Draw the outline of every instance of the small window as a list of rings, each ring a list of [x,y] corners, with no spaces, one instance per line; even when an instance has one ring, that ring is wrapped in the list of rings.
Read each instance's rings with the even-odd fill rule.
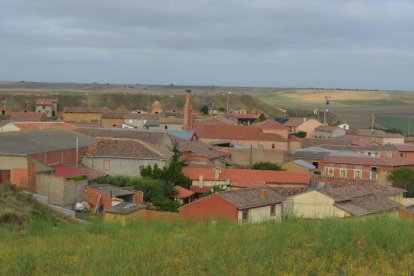
[[[326,166],[325,171],[328,176],[333,176],[334,174],[334,168],[332,167],[327,167]]]
[[[347,169],[345,169],[341,168],[340,171],[340,177],[345,178],[347,177]]]
[[[276,205],[274,204],[270,206],[270,214],[271,216],[275,216],[276,213],[275,209],[276,211]]]
[[[360,170],[354,170],[354,178],[357,179],[362,179],[362,171]]]
[[[248,221],[248,209],[243,209],[242,212],[242,221],[244,222]]]
[[[168,128],[167,124],[165,127],[164,125],[164,129],[168,129]]]
[[[400,157],[404,158],[405,157],[404,153],[401,152],[400,155]]]
[[[275,149],[275,144],[272,144],[272,149]]]
[[[392,158],[392,152],[391,151],[387,151],[386,153],[386,157],[390,158],[391,156]]]
[[[319,165],[317,161],[315,161],[311,163],[313,164],[311,165],[315,166],[316,169],[318,169],[318,165]]]
[[[45,109],[45,105],[42,105],[42,109]]]

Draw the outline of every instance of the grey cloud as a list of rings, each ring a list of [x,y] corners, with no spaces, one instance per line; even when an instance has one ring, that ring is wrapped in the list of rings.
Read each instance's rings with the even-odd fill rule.
[[[414,5],[411,1],[359,0],[342,1],[320,0],[263,0],[251,1],[245,0],[155,1],[53,0],[14,0],[3,3],[0,12],[0,49],[4,55],[0,64],[0,71],[5,79],[31,79],[61,81],[91,81],[208,84],[278,86],[312,86],[414,89],[408,78],[413,72],[413,46]]]

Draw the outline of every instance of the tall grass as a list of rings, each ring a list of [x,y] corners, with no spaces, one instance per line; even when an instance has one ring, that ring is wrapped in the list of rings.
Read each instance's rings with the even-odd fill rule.
[[[288,220],[278,223],[268,223],[257,225],[239,225],[223,222],[206,224],[187,221],[160,221],[132,222],[123,226],[111,223],[98,223],[87,225],[56,224],[53,220],[47,219],[42,221],[40,215],[35,222],[22,232],[0,229],[0,275],[57,274],[94,274],[187,275],[202,274],[223,275],[266,275],[285,274],[289,275],[346,274],[389,274],[393,273],[408,275],[414,271],[414,223],[391,218],[383,218],[363,220],[326,220],[322,221]]]

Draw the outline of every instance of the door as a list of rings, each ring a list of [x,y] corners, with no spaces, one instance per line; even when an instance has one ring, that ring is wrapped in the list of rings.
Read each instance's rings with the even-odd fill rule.
[[[0,185],[3,184],[10,183],[10,170],[0,170]]]

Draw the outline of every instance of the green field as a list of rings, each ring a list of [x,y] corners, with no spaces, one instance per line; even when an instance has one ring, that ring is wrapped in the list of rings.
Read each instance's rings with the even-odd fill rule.
[[[125,225],[97,223],[86,225],[74,225],[58,223],[45,217],[32,219],[24,231],[15,231],[0,228],[0,275],[71,275],[75,274],[94,275],[222,275],[353,275],[368,274],[372,275],[387,274],[411,275],[414,271],[414,223],[393,218],[385,218],[361,220],[288,221],[256,225],[239,225],[221,222],[207,224],[181,221],[169,222],[154,221],[144,222],[133,222]]]
[[[411,131],[410,136],[412,137],[414,133],[414,124],[413,119],[409,120],[408,116],[404,117],[399,116],[387,115],[377,115],[376,120],[377,124],[385,128],[394,128],[400,130],[401,130],[407,137],[409,128]],[[410,129],[409,127],[409,123],[411,124]]]

